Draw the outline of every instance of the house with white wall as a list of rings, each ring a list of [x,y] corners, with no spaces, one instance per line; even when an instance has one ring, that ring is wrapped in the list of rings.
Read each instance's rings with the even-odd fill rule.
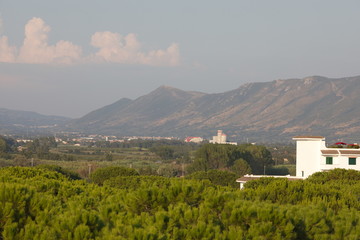
[[[350,148],[328,148],[325,142],[325,138],[320,136],[297,136],[292,139],[296,141],[296,176],[306,178],[316,172],[327,171],[337,168],[360,170],[360,149]]]
[[[236,182],[240,183],[240,189],[243,188],[245,183],[249,181],[258,179],[262,177],[267,177],[286,178],[289,180],[299,180],[304,179],[316,172],[328,171],[336,168],[351,169],[360,171],[360,149],[341,147],[335,148],[326,146],[325,138],[321,136],[297,136],[292,139],[296,141],[296,176],[289,176],[291,175],[283,176],[261,175],[246,175],[236,180]]]

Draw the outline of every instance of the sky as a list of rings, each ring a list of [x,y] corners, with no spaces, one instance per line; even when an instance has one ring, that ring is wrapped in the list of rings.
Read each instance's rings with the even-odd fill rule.
[[[100,1],[70,0],[55,1],[45,0],[0,0],[0,108],[33,111],[43,114],[76,118],[123,98],[135,99],[165,85],[188,91],[199,91],[207,93],[216,93],[232,90],[250,82],[266,82],[279,79],[300,78],[317,75],[334,78],[360,75],[360,0],[314,0],[291,1],[287,0],[237,0],[217,1],[211,0],[183,1],[159,0],[148,1],[132,0],[104,0]]]

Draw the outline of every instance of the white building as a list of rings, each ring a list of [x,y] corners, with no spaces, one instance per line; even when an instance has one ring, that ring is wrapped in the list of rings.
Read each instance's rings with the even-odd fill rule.
[[[296,142],[296,177],[307,177],[311,175],[316,172],[323,171],[328,171],[337,168],[360,170],[360,149],[348,148],[327,148],[325,142],[325,138],[318,136],[298,136],[293,138]]]
[[[275,178],[285,178],[290,181],[299,180],[303,180],[303,178],[294,176],[286,175],[287,176],[269,175],[259,175],[247,174],[242,177],[236,180],[240,185],[240,189],[242,189],[244,188],[244,184],[249,181],[261,179],[260,178],[268,177]]]
[[[237,143],[235,142],[227,142],[227,135],[223,133],[222,129],[217,131],[217,136],[213,136],[213,139],[208,142],[212,143],[223,144],[228,144],[237,145]]]
[[[191,143],[189,142],[195,143],[199,143],[203,142],[204,139],[201,137],[187,137],[186,139],[185,137],[185,142]]]

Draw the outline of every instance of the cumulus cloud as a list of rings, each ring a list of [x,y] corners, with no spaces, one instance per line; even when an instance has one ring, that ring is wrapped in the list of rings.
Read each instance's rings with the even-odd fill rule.
[[[120,63],[133,64],[142,64],[158,66],[174,66],[179,64],[179,49],[177,44],[173,44],[169,46],[166,50],[154,50],[147,52],[141,51],[141,45],[137,38],[135,34],[131,33],[125,36],[123,36],[117,33],[107,32],[96,32],[91,39],[91,45],[99,49],[94,55],[92,59],[96,61],[100,61]]]
[[[8,38],[4,36],[0,38],[0,62],[21,63],[54,64],[61,63],[59,64],[83,63],[88,61],[95,62],[108,62],[124,64],[141,64],[159,66],[175,66],[179,64],[180,55],[178,45],[174,43],[164,50],[151,50],[147,52],[141,50],[141,44],[138,40],[135,34],[131,33],[125,36],[111,32],[97,32],[92,35],[90,44],[94,47],[99,49],[88,57],[82,56],[82,48],[70,42],[62,40],[53,45],[48,45],[48,35],[51,29],[41,18],[33,18],[25,25],[25,38],[22,46],[18,50],[15,46],[10,46],[8,42]]]
[[[33,18],[26,24],[25,29],[25,37],[23,45],[20,49],[17,61],[25,63],[63,63],[67,64],[72,63],[78,61],[81,57],[81,48],[75,45],[70,42],[61,40],[54,45],[48,45],[48,33],[51,29],[42,19],[38,18]]]
[[[6,62],[11,63],[15,62],[16,48],[17,47],[11,46],[9,46],[8,42],[8,38],[5,36],[4,36],[0,38],[0,62]]]
[[[9,46],[8,39],[6,36],[0,36],[0,62],[9,62],[11,63],[15,61],[16,48],[13,46]],[[0,17],[0,35],[2,34],[3,28],[3,22],[1,16]]]

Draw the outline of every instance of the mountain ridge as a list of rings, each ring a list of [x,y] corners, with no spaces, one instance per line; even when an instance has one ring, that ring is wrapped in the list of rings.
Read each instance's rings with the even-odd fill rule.
[[[301,79],[276,80],[269,82],[258,82],[245,84],[236,89],[220,93],[214,93],[210,94],[197,92],[186,91],[167,86],[161,86],[148,94],[127,102],[126,106],[106,120],[101,121],[95,126],[85,122],[86,115],[66,126],[71,129],[79,129],[86,132],[96,128],[99,133],[121,135],[143,135],[184,136],[191,135],[210,136],[218,129],[222,129],[228,132],[231,137],[251,136],[257,139],[286,137],[299,134],[327,135],[334,137],[355,131],[354,134],[358,132],[360,108],[355,103],[360,101],[358,96],[360,91],[360,76],[344,78],[328,78],[320,76],[312,76]],[[94,117],[100,110],[93,111]]]
[[[0,108],[0,133],[4,134],[8,134],[12,133],[21,134],[25,132],[29,133],[33,133],[46,132],[56,126],[65,124],[70,118],[58,116],[49,115],[45,115],[30,111],[14,110],[9,109],[5,108]]]
[[[242,141],[246,139],[263,142],[291,140],[293,135],[321,135],[332,139],[353,138],[358,143],[357,137],[360,133],[360,104],[360,76],[341,78],[328,78],[320,76],[312,76],[299,79],[276,80],[268,82],[257,82],[244,84],[235,89],[219,93],[205,93],[193,91],[187,91],[164,85],[159,87],[147,94],[134,99],[123,98],[113,103],[93,111],[77,119],[49,116],[23,111],[18,111],[0,109],[0,131],[5,132],[9,129],[20,129],[38,128],[42,125],[57,125],[53,128],[45,128],[54,132],[59,131],[73,131],[91,134],[99,134],[125,136],[175,136],[179,137],[192,136],[210,137],[219,129],[224,130],[231,140]]]

